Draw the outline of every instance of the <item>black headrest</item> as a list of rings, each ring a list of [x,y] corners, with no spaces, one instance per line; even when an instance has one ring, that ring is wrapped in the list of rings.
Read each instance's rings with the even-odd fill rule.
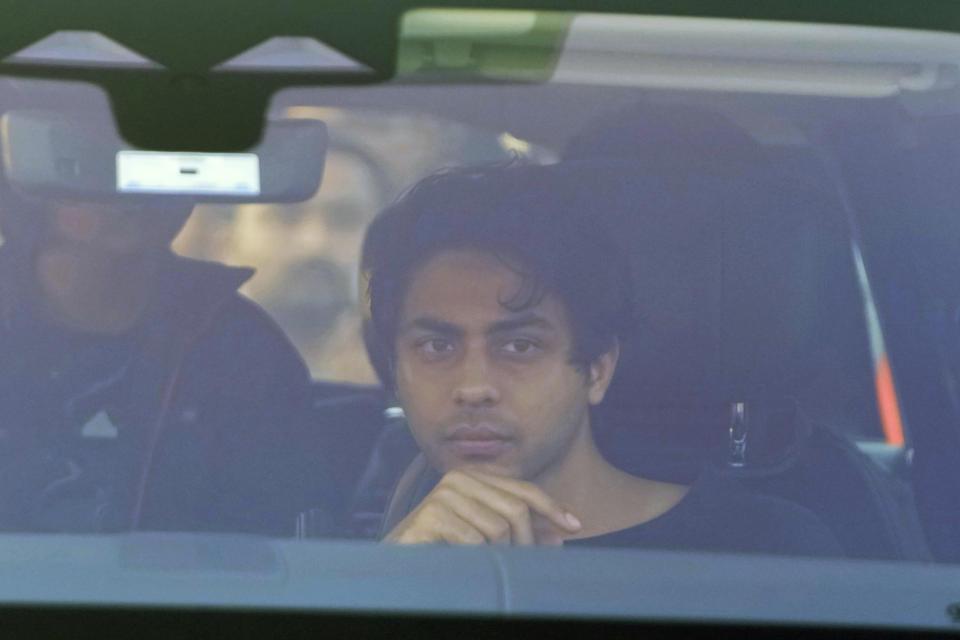
[[[836,312],[822,309],[823,283],[840,279],[853,282],[840,205],[822,190],[818,192],[792,181],[796,164],[788,172],[773,162],[751,167],[739,176],[720,176],[689,172],[659,174],[624,163],[610,167],[610,171],[634,172],[629,181],[611,180],[611,187],[625,190],[616,197],[632,200],[632,205],[617,208],[615,225],[631,263],[642,323],[625,343],[622,361],[611,393],[645,404],[725,401],[746,398],[753,393],[789,388],[809,373],[802,364],[824,345]],[[860,310],[854,281],[847,312]]]
[[[805,147],[764,145],[726,116],[704,108],[680,104],[639,103],[601,119],[572,139],[565,152],[566,161],[608,165],[608,191],[619,193],[623,206],[614,207],[618,232],[633,265],[637,304],[644,321],[624,346],[621,362],[607,401],[598,414],[623,418],[652,407],[726,406],[731,402],[787,396],[804,398],[804,389],[825,388],[824,373],[832,371],[842,380],[851,366],[860,375],[869,365],[862,301],[853,266],[844,211],[833,181],[818,157]],[[869,399],[870,386],[860,388]]]

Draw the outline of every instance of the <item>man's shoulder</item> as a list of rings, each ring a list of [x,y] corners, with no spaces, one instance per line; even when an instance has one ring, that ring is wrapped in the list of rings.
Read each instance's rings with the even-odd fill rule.
[[[276,373],[295,370],[297,377],[309,378],[305,366],[296,349],[281,328],[262,307],[236,290],[253,275],[253,269],[172,256],[166,263],[162,280],[168,306],[163,312],[192,346],[191,351],[201,358],[208,357],[228,368],[247,365],[256,365],[257,370],[272,370]]]
[[[812,512],[798,505],[776,497],[760,494],[744,487],[734,480],[715,473],[708,472],[702,474],[691,486],[684,498],[670,510],[656,518],[627,529],[584,541],[585,545],[713,551],[744,553],[765,553],[777,555],[833,556],[843,554],[840,546],[831,532]]]
[[[158,275],[158,286],[163,294],[172,295],[182,299],[195,296],[222,298],[234,293],[255,274],[254,268],[231,266],[222,263],[189,258],[166,251],[161,260]]]
[[[205,325],[213,325],[215,320],[220,320],[222,324],[282,335],[282,331],[270,317],[258,304],[242,295],[238,290],[255,273],[252,268],[230,266],[215,262],[196,260],[172,254],[164,261],[160,276],[161,295],[167,298],[163,302],[174,307],[167,310],[192,321],[191,328],[200,329]]]
[[[798,504],[749,489],[733,479],[709,472],[701,475],[691,488],[688,498],[678,505],[686,510],[685,519],[697,521],[692,526],[711,528],[718,539],[723,539],[729,547],[773,553],[793,553],[840,554],[840,546],[831,531],[813,512]]]

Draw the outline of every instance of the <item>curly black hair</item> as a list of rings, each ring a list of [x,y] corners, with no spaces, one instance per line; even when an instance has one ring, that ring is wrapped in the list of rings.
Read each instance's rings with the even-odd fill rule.
[[[515,312],[536,305],[547,293],[556,295],[564,305],[574,330],[571,363],[582,369],[636,328],[630,267],[607,221],[610,207],[632,206],[619,195],[615,183],[624,176],[574,164],[540,166],[515,164],[446,170],[425,178],[377,217],[368,229],[363,247],[362,268],[367,278],[370,316],[364,331],[369,357],[384,385],[392,389],[396,331],[404,298],[415,271],[440,251],[461,248],[477,249],[495,254],[522,277],[522,285],[514,297],[500,302]]]

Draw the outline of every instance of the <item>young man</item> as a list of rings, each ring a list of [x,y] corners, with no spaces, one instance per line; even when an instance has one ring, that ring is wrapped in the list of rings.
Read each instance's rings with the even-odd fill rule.
[[[829,531],[810,513],[790,503],[754,495],[707,473],[690,487],[627,474],[606,461],[594,445],[591,410],[602,402],[616,370],[621,344],[637,331],[629,267],[605,221],[611,206],[631,206],[630,201],[612,199],[590,187],[586,170],[561,166],[454,171],[426,179],[373,223],[364,246],[364,268],[369,278],[371,356],[384,380],[393,387],[425,460],[441,478],[429,494],[385,534],[387,543],[420,543],[546,545],[579,544],[711,549],[833,555],[839,548]]]
[[[175,257],[168,247],[191,213],[192,204],[116,204],[24,200],[5,188],[0,204],[4,245],[0,251],[0,463],[0,531],[112,532],[132,529],[231,531],[292,536],[297,512],[306,505],[296,497],[309,489],[308,466],[297,466],[298,433],[309,377],[303,362],[283,334],[262,311],[235,291],[253,271]]]

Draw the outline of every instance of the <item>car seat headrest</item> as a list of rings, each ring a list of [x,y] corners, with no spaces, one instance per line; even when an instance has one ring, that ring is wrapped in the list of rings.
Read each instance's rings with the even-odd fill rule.
[[[603,197],[620,199],[629,205],[614,207],[615,225],[630,261],[641,324],[623,345],[620,364],[604,405],[616,405],[615,412],[664,405],[728,404],[732,401],[789,395],[821,371],[840,340],[835,328],[862,326],[862,308],[849,257],[849,245],[840,207],[825,178],[818,185],[814,175],[821,170],[815,159],[786,153],[725,176],[689,171],[658,172],[623,161],[610,165],[609,191]],[[615,172],[627,172],[629,181],[613,177]]]

